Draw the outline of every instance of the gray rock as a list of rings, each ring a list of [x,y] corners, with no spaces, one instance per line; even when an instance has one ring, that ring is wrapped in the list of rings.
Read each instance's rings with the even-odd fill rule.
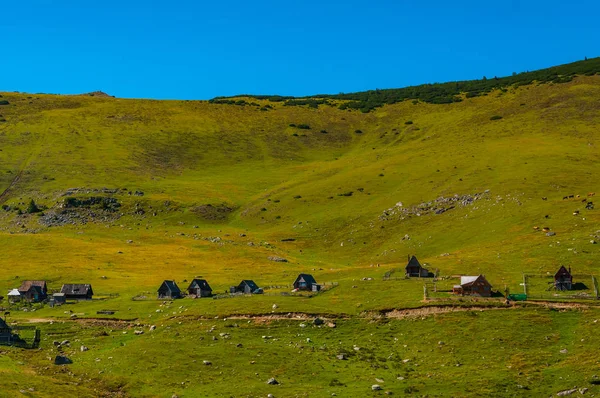
[[[80,347],[80,351],[83,352],[88,351],[89,349],[89,348],[83,345]]]
[[[377,391],[382,390],[382,387],[380,385],[374,384],[374,386],[373,384],[371,388],[372,390],[373,391]]]
[[[270,378],[267,382],[267,384],[272,385],[277,385],[280,383],[274,378]]]
[[[288,260],[284,258],[277,256],[270,256],[269,255],[268,260],[276,262],[288,262]]]
[[[323,320],[319,318],[315,318],[313,322],[313,324],[318,326],[324,324],[324,321]]]
[[[346,354],[342,354],[344,353],[336,355],[336,358],[340,360],[347,360]]]
[[[551,232],[547,232],[546,235],[546,236],[551,237],[551,236],[555,236],[557,234],[553,231],[549,231]]]
[[[55,357],[54,364],[57,365],[65,365],[74,363],[72,361],[72,360],[65,356],[59,355]]]
[[[576,388],[574,389],[564,390],[557,393],[556,395],[559,396],[565,396],[570,395],[578,391]]]
[[[212,365],[212,362],[207,360],[204,360],[203,363],[204,365],[208,366]]]

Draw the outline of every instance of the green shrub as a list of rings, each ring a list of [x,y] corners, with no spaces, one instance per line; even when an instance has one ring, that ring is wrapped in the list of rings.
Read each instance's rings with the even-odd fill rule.
[[[29,214],[37,213],[41,211],[41,210],[37,205],[33,199],[31,199],[26,212]]]
[[[8,105],[10,104],[9,101],[5,100],[0,100],[0,105]]]

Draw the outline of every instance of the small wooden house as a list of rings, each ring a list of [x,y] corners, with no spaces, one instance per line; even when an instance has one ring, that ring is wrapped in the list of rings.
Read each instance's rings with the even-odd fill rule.
[[[568,270],[565,266],[561,266],[560,268],[554,276],[554,287],[558,290],[572,290],[572,285],[573,278],[572,276],[570,266]]]
[[[24,281],[18,289],[23,299],[29,301],[33,302],[37,302],[45,300],[47,296],[47,286],[46,281],[37,281],[27,280],[29,281]]]
[[[174,280],[164,280],[158,290],[158,299],[176,299],[181,298],[181,291]]]
[[[453,288],[453,294],[476,296],[487,297],[491,297],[492,291],[492,286],[486,279],[482,274],[478,276],[462,276],[461,279],[460,285],[455,285]]]
[[[91,284],[64,284],[61,289],[61,293],[64,293],[66,300],[91,300],[93,296],[93,290]]]
[[[308,274],[299,274],[299,275],[293,284],[294,289],[305,291],[316,291],[314,292],[320,291],[320,286],[312,275]]]
[[[18,289],[13,289],[7,294],[9,303],[16,303],[21,301],[21,295]]]
[[[262,289],[259,288],[254,281],[250,280],[242,280],[242,281],[238,286],[234,286],[230,288],[230,293],[258,294],[262,293]]]
[[[60,305],[65,304],[66,300],[66,297],[64,293],[55,293],[52,295],[52,299],[55,305]]]
[[[420,264],[417,258],[413,255],[408,257],[408,262],[405,268],[406,276],[411,277],[429,277],[429,271]]]
[[[212,290],[206,280],[202,279],[194,279],[190,284],[188,288],[188,294],[197,297],[210,297],[212,294]]]

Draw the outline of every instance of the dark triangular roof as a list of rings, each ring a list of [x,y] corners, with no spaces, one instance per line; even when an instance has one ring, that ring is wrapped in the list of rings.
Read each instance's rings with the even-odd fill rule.
[[[417,258],[413,255],[410,259],[408,263],[405,268],[407,269],[410,267],[415,267],[422,268],[422,267]]]
[[[172,293],[182,293],[174,280],[164,280],[159,289],[159,291],[161,291],[163,287],[163,286]]]
[[[90,284],[64,284],[61,289],[61,292],[66,294],[69,295],[87,295],[88,293],[93,294],[92,288]]]
[[[259,288],[254,281],[250,280],[242,280],[241,284],[240,282],[240,287],[243,285],[247,285],[250,289],[252,291],[259,289]]]
[[[555,278],[556,278],[560,276],[565,276],[572,277],[571,273],[567,269],[564,265],[562,266],[561,266],[557,272],[556,271]]]
[[[302,279],[310,286],[317,283],[315,279],[312,275],[308,274],[304,274],[302,273],[301,275],[300,273],[295,282],[299,282],[301,278]]]
[[[202,290],[208,290],[212,291],[212,290],[208,283],[205,279],[193,279],[188,288],[188,290],[194,288],[198,287]]]

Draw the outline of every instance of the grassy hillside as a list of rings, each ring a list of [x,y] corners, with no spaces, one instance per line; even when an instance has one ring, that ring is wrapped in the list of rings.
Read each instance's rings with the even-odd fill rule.
[[[159,322],[170,328],[154,347],[148,334],[138,344],[131,334],[98,339],[97,348],[119,362],[110,375],[94,361],[100,353],[82,354],[72,368],[77,382],[47,366],[53,334],[87,342],[99,332],[98,324],[88,328],[72,322],[49,324],[47,320],[70,318],[63,308],[33,307],[37,312],[12,311],[11,318],[19,323],[35,317],[43,321],[42,351],[3,351],[0,373],[9,373],[16,384],[0,383],[8,391],[21,391],[29,374],[37,374],[36,386],[67,384],[85,395],[168,396],[160,385],[173,377],[152,363],[145,381],[132,374],[130,358],[166,358],[174,349],[179,363],[196,344],[195,320],[244,314],[305,313],[341,317],[349,322],[335,335],[307,335],[329,347],[354,344],[351,332],[388,339],[387,322],[365,320],[370,311],[438,305],[440,301],[423,301],[424,281],[401,279],[407,255],[414,254],[442,277],[441,290],[450,288],[457,275],[484,273],[497,291],[522,292],[523,273],[541,275],[555,272],[561,264],[571,266],[593,295],[591,275],[598,274],[600,209],[588,204],[600,190],[596,173],[599,162],[600,76],[578,76],[567,82],[513,86],[445,105],[406,101],[379,107],[368,113],[339,106],[348,100],[331,97],[329,104],[292,106],[257,98],[239,98],[232,104],[198,101],[123,100],[109,97],[0,93],[0,227],[0,294],[19,286],[23,279],[46,279],[54,290],[64,283],[92,283],[99,300],[65,307],[80,317],[96,317],[96,310],[116,309],[115,318],[150,324]],[[474,395],[460,379],[445,393],[440,389],[454,379],[453,357],[484,378],[496,378],[495,383],[475,386],[508,395],[528,395],[517,384],[545,394],[588,381],[587,362],[548,351],[540,340],[544,327],[556,336],[554,349],[574,343],[570,327],[591,334],[596,309],[564,313],[540,309],[541,314],[525,311],[490,311],[472,333],[485,340],[489,324],[512,343],[508,350],[488,341],[481,348],[481,360],[463,359],[462,348],[424,364],[417,380],[389,388],[398,393]],[[282,377],[281,396],[302,396],[302,384],[348,396],[373,382],[367,363],[381,369],[386,379],[402,376],[404,365],[385,365],[383,359],[400,352],[373,346],[371,356],[341,369],[316,345],[309,355],[316,363],[301,372],[283,362],[299,347],[289,344],[243,355],[264,355],[274,365],[256,372],[227,363],[222,379],[211,373],[196,381],[188,396],[200,396],[203,383],[220,388],[221,396],[236,395],[232,389],[243,376],[250,396],[267,395],[266,373]],[[174,279],[184,288],[193,277],[204,276],[219,294],[246,277],[255,280],[268,293],[262,296],[215,300],[185,300],[185,308],[163,314],[154,293],[163,279]],[[389,321],[394,333],[424,334],[437,353],[437,341],[455,339],[457,347],[470,341],[471,334],[455,334],[457,329],[471,328],[469,315],[459,313],[419,322]],[[319,282],[338,283],[315,297],[284,295],[299,272],[311,272]],[[253,347],[259,335],[280,333],[287,344],[291,326],[284,321],[266,329],[243,329],[240,342]],[[232,356],[237,348],[207,345],[196,359]],[[428,282],[429,297],[462,307],[474,304],[470,300],[455,301]],[[569,383],[548,382],[562,372],[570,376]],[[503,369],[507,360],[531,379],[523,381],[522,373]],[[498,306],[502,301],[494,299],[475,305]],[[543,293],[546,281],[538,278],[536,288]],[[186,392],[169,384],[168,394]],[[592,347],[582,342],[580,352],[592,352]],[[496,362],[483,361],[490,349]],[[284,257],[288,262],[269,261],[270,256]],[[531,332],[522,328],[523,322],[532,322]],[[516,349],[522,346],[529,350],[529,357]],[[179,310],[191,317],[177,320]],[[540,230],[549,226],[554,237]],[[506,378],[520,381],[505,386]],[[389,273],[398,279],[382,280]],[[327,378],[312,378],[323,371]]]

